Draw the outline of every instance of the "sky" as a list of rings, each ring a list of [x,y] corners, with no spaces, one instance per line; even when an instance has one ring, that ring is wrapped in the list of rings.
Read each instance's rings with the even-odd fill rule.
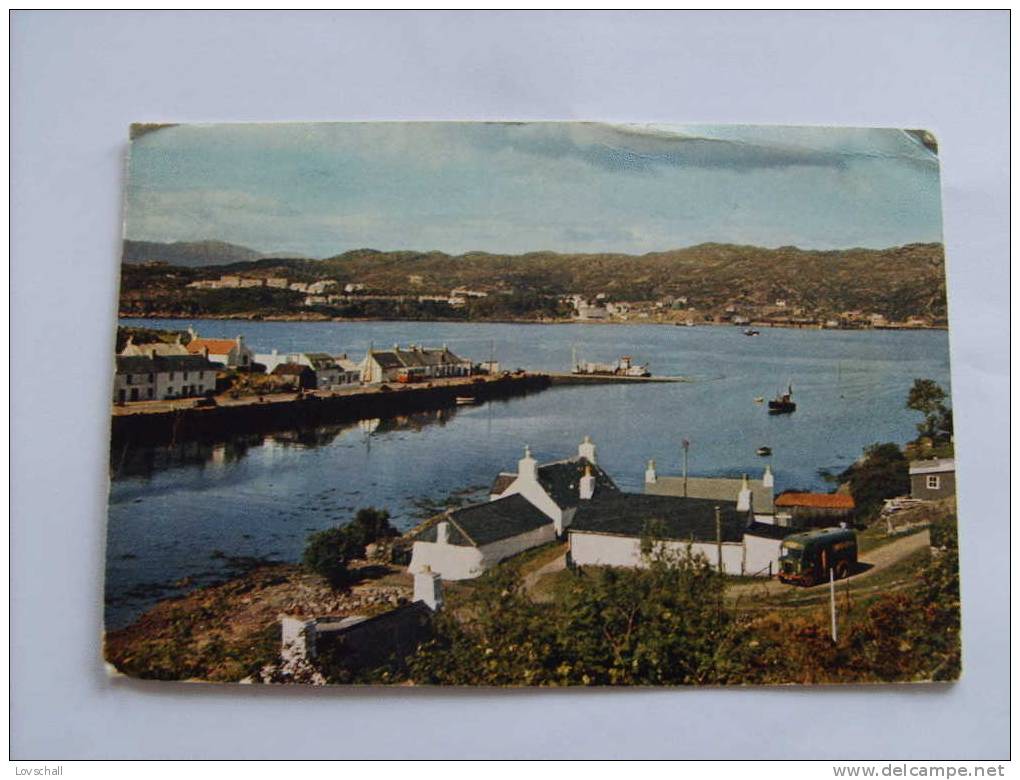
[[[938,157],[913,134],[902,130],[749,126],[615,125],[580,123],[297,123],[169,126],[139,135],[131,144],[127,190],[125,238],[154,241],[223,240],[267,253],[287,252],[322,258],[353,249],[518,253],[534,251],[646,253],[714,242],[823,249],[890,246],[942,240]]]

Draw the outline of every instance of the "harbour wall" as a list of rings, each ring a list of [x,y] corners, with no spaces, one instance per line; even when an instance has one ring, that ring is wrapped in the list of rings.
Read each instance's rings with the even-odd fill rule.
[[[310,428],[326,424],[388,417],[455,406],[457,397],[472,395],[480,402],[523,395],[547,389],[552,382],[546,374],[528,374],[472,383],[407,387],[386,392],[375,389],[364,392],[333,396],[310,395],[285,401],[234,403],[202,408],[198,407],[113,415],[111,426],[111,441],[114,448],[136,445],[153,445],[172,444],[188,441],[219,441],[241,433],[270,433],[276,431]]]

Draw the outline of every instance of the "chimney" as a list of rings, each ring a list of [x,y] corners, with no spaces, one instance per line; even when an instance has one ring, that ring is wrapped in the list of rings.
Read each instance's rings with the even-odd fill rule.
[[[442,521],[436,524],[436,535],[437,533],[436,542],[438,544],[447,544],[449,541],[449,522],[445,521]]]
[[[590,436],[586,435],[578,448],[578,456],[586,459],[593,464],[597,464],[596,455],[596,446],[591,442]]]
[[[425,603],[433,612],[438,611],[443,606],[443,594],[440,574],[432,571],[430,567],[426,565],[423,569],[414,574],[414,584],[413,601]]]
[[[592,473],[590,465],[586,465],[584,475],[581,477],[579,485],[579,498],[582,500],[591,500],[593,496],[595,488],[595,478]]]
[[[518,465],[518,478],[526,481],[533,482],[537,482],[537,463],[531,454],[530,447],[526,445],[524,452],[524,457],[519,460]]]
[[[738,494],[736,510],[739,512],[750,512],[752,508],[752,496],[748,481],[747,475],[745,473],[742,478],[742,485]]]
[[[316,620],[290,616],[280,615],[281,631],[281,657],[285,662],[303,660],[316,657]]]
[[[774,479],[772,471],[770,465],[766,465],[766,467],[762,477],[762,483],[764,487],[770,488],[774,487]]]
[[[656,467],[654,459],[650,459],[648,462],[645,473],[645,484],[655,484],[657,481],[657,476]]]

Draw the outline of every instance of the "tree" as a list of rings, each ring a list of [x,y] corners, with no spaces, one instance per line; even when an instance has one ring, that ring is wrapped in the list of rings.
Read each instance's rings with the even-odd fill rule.
[[[390,516],[387,510],[373,507],[367,507],[358,510],[350,526],[355,537],[361,539],[364,546],[383,539],[396,536],[400,533],[389,523]]]
[[[334,588],[342,586],[347,581],[347,569],[350,561],[364,555],[364,546],[357,535],[351,533],[348,526],[332,528],[317,532],[309,536],[302,560],[305,566],[327,579]]]
[[[873,444],[866,448],[862,459],[855,463],[840,475],[840,479],[848,482],[859,515],[866,517],[879,509],[884,499],[905,495],[909,492],[909,462],[895,443]]]
[[[917,424],[917,430],[921,436],[926,436],[936,439],[947,421],[951,435],[952,421],[951,412],[943,402],[947,397],[945,392],[937,383],[930,379],[915,379],[914,383],[908,394],[906,404],[907,408],[921,413],[925,416],[923,422]]]
[[[348,563],[352,560],[365,558],[365,546],[381,539],[390,538],[399,534],[389,522],[390,514],[384,509],[368,507],[358,510],[353,520],[346,525],[329,529],[312,534],[309,538],[303,556],[303,564],[326,578],[335,588],[346,582]]]

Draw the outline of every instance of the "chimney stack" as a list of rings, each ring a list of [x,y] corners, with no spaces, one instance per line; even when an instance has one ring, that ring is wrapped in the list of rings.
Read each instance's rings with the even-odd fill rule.
[[[445,521],[437,522],[436,529],[436,544],[448,544],[449,540],[449,522]]]
[[[650,459],[648,462],[645,473],[645,484],[655,484],[657,480],[656,464],[654,459]]]
[[[766,466],[762,479],[762,483],[764,487],[770,488],[774,487],[774,479],[770,464]]]
[[[590,436],[586,435],[583,440],[578,449],[578,456],[586,459],[593,464],[597,464],[596,455],[596,446],[591,442]]]
[[[438,611],[443,606],[443,594],[440,574],[432,571],[430,567],[426,565],[423,569],[414,574],[414,584],[413,601],[425,603],[433,612]]]
[[[531,454],[530,447],[526,445],[523,458],[518,461],[518,478],[526,481],[537,482],[537,463]]]
[[[592,473],[590,465],[586,465],[584,475],[581,477],[579,487],[579,498],[582,500],[592,500],[595,488],[595,478]]]
[[[739,512],[750,512],[752,508],[752,496],[748,481],[747,475],[745,473],[742,478],[742,485],[738,494],[736,510]]]

